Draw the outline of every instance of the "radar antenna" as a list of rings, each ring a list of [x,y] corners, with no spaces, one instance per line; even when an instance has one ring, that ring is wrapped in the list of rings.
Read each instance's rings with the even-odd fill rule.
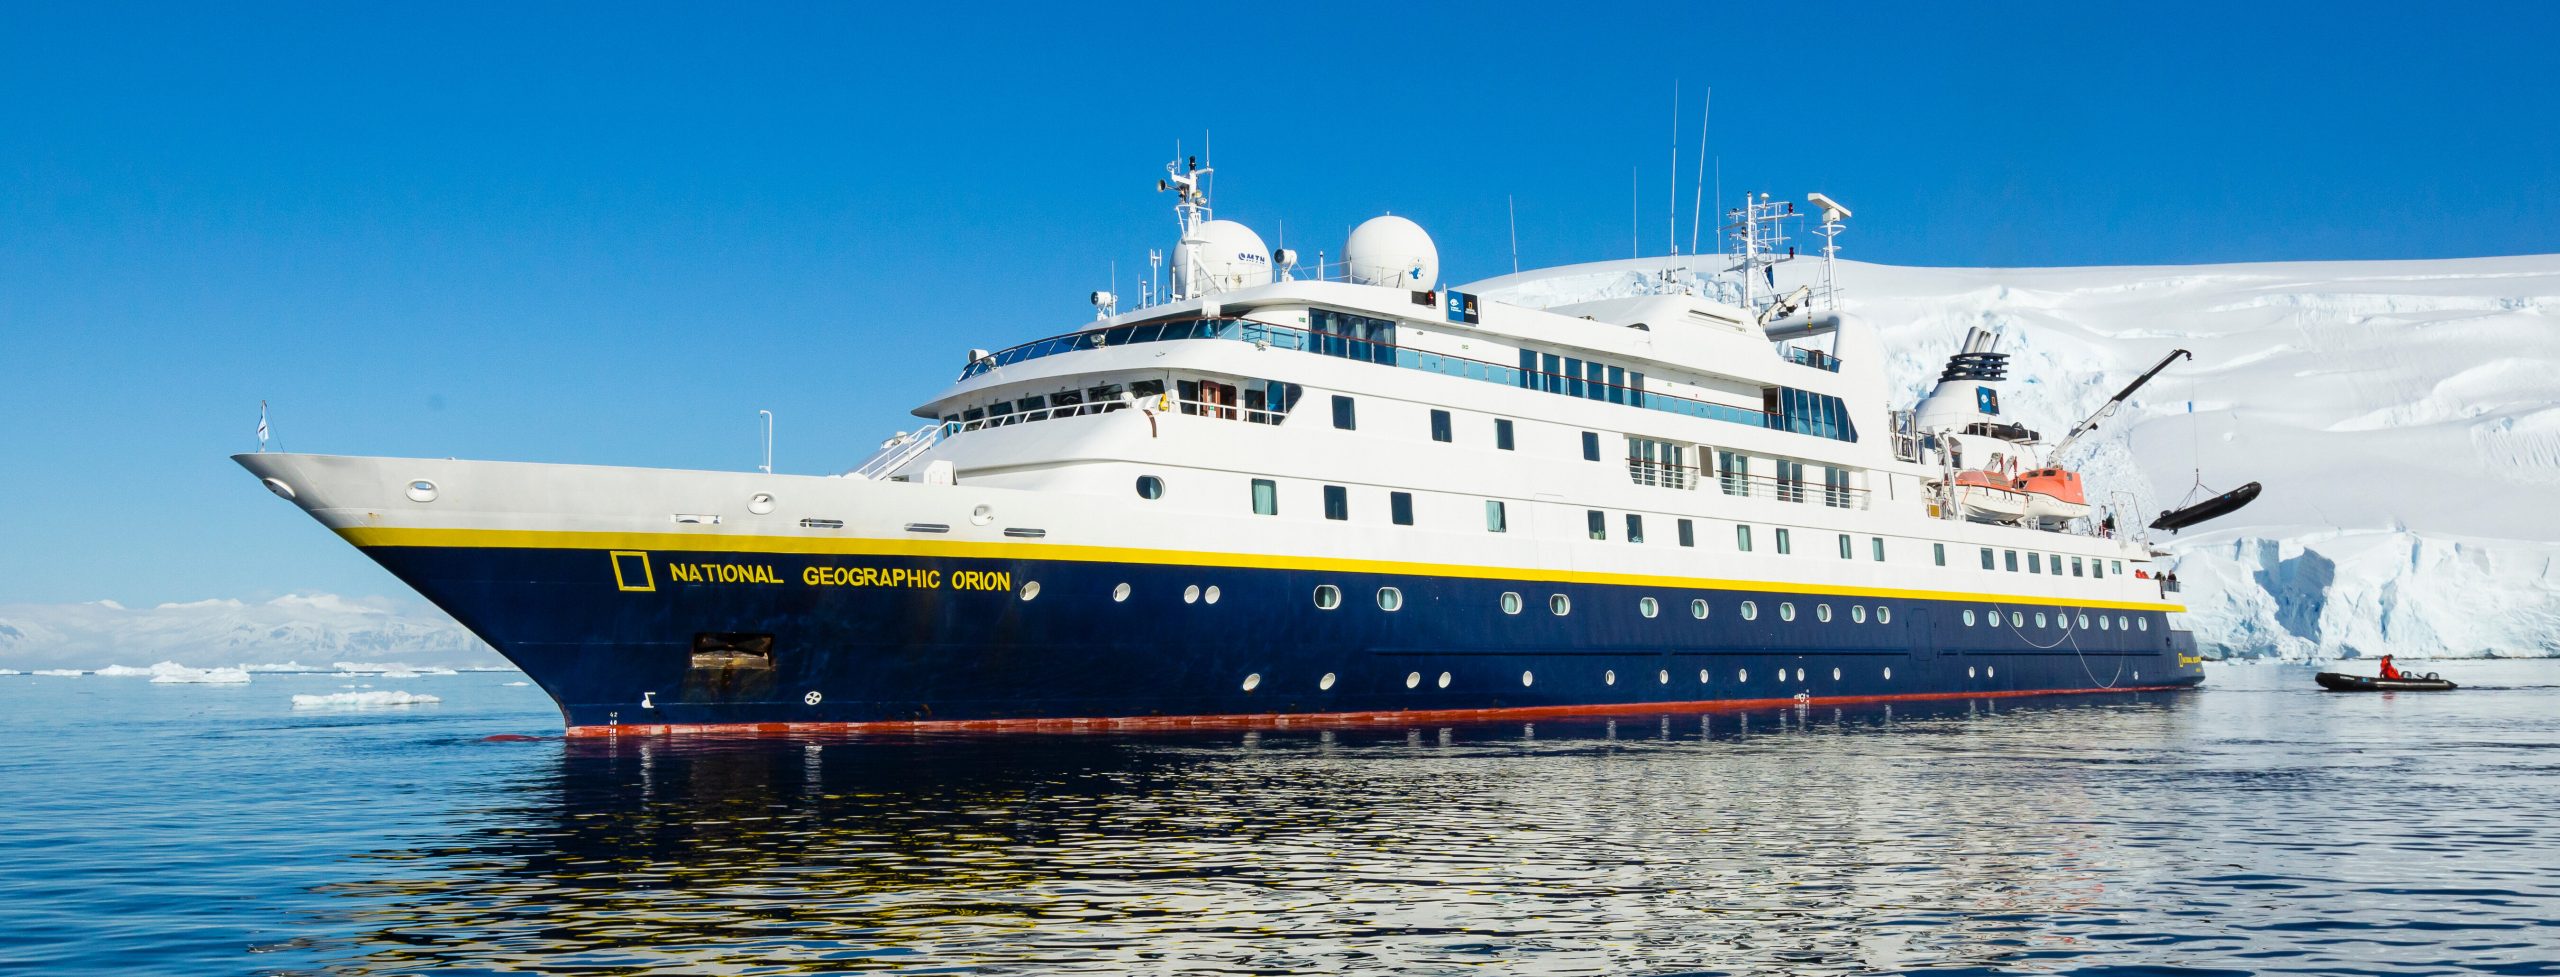
[[[1181,243],[1193,246],[1177,249],[1187,267],[1177,269],[1175,280],[1181,293],[1169,296],[1172,300],[1189,299],[1200,292],[1199,284],[1206,279],[1204,270],[1198,267],[1199,244],[1206,243],[1197,237],[1199,227],[1211,219],[1209,180],[1215,170],[1201,165],[1197,156],[1189,156],[1165,164],[1167,176],[1158,182],[1158,192],[1173,191],[1177,193],[1176,214]]]

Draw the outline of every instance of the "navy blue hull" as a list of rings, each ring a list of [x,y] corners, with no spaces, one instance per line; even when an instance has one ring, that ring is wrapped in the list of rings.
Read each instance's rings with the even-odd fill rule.
[[[570,727],[1246,715],[1629,706],[1778,699],[1900,697],[2178,686],[2202,681],[2190,634],[2170,630],[2160,611],[2106,610],[2110,627],[2096,628],[2098,609],[1995,601],[1714,590],[1368,573],[1065,561],[707,552],[612,555],[600,550],[376,546],[366,552],[510,657],[559,702]],[[749,669],[705,666],[703,635],[714,645],[767,635]],[[1339,607],[1316,606],[1320,585],[1339,587]],[[1398,588],[1401,608],[1381,609],[1380,587]],[[1504,592],[1520,594],[1518,614],[1504,612]],[[1568,614],[1551,613],[1551,594],[1570,600]],[[1692,599],[1708,601],[1708,617],[1693,616]]]

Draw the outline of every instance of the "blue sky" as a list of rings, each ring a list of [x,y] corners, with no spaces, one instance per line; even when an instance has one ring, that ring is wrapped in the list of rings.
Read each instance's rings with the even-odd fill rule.
[[[8,5],[0,9],[0,398],[11,463],[0,469],[0,602],[117,599],[129,604],[312,591],[405,594],[403,587],[257,487],[224,456],[251,447],[257,401],[270,400],[282,447],[298,450],[744,469],[757,463],[759,407],[779,414],[777,468],[811,473],[846,468],[954,375],[966,346],[996,347],[1076,326],[1117,259],[1124,291],[1171,223],[1151,184],[1175,143],[1214,138],[1220,212],[1306,250],[1335,249],[1350,223],[1390,209],[1431,229],[1453,281],[1508,271],[1504,196],[1517,197],[1522,259],[1533,266],[1627,255],[1630,166],[1642,168],[1645,250],[1662,250],[1671,85],[1687,93],[1682,178],[1694,163],[1697,99],[1710,85],[1724,188],[1830,192],[1857,208],[1850,257],[1931,265],[2121,264],[2560,252],[2560,85],[2545,68],[2560,6],[1778,4],[1347,6],[1300,3],[1196,14],[1190,6],[626,5]]]

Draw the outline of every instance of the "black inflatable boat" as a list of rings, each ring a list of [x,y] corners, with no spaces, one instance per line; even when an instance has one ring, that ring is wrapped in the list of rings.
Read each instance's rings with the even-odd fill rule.
[[[2315,677],[2319,685],[2329,691],[2441,691],[2459,688],[2455,683],[2438,678],[2435,673],[2391,679],[2330,672],[2322,672]]]

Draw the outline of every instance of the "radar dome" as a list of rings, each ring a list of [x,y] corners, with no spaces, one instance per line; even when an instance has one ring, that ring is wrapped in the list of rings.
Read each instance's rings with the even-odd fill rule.
[[[1402,217],[1387,215],[1370,219],[1354,228],[1345,247],[1344,260],[1349,277],[1355,282],[1412,289],[1433,289],[1438,281],[1437,248],[1426,232],[1412,221]]]
[[[1178,245],[1173,262],[1174,284],[1178,294],[1189,295],[1251,287],[1271,283],[1273,275],[1269,253],[1259,235],[1241,223],[1225,220],[1210,220],[1197,225]]]

